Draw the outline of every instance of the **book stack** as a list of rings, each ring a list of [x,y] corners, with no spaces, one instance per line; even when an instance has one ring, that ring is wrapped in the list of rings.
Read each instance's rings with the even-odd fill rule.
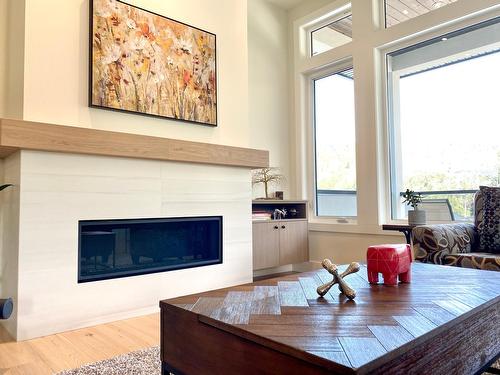
[[[267,220],[271,220],[272,215],[270,212],[264,211],[253,211],[252,214],[252,219],[255,220],[260,220],[264,221]]]

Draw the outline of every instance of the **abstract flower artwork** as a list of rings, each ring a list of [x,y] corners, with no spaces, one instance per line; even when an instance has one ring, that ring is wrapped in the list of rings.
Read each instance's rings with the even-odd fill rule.
[[[213,126],[217,125],[216,39],[216,35],[124,3],[118,0],[91,0],[91,69],[89,101],[92,107],[119,110],[176,119]]]

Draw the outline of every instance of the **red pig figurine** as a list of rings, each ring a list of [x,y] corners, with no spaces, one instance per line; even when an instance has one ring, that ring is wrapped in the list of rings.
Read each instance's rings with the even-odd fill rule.
[[[412,258],[410,245],[406,244],[390,244],[388,245],[382,245],[370,246],[367,251],[367,269],[369,282],[375,284],[379,282],[379,272],[383,275],[384,284],[393,286],[398,284],[398,277],[401,282],[409,283],[411,279],[411,266]]]

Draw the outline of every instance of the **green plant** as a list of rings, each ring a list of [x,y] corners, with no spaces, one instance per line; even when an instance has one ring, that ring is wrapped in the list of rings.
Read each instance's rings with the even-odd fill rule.
[[[417,209],[419,204],[422,202],[422,198],[421,193],[417,193],[411,190],[407,189],[405,193],[403,195],[403,199],[404,197],[403,203],[405,203],[415,209]]]

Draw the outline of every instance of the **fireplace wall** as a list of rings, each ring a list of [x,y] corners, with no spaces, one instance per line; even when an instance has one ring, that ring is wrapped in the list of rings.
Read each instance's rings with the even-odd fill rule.
[[[241,168],[111,157],[29,151],[22,150],[6,159],[5,165],[14,165],[12,173],[19,173],[19,183],[10,194],[19,196],[18,248],[10,251],[15,271],[10,272],[9,277],[17,287],[10,290],[16,301],[15,315],[7,326],[11,334],[19,340],[31,338],[77,328],[158,311],[158,300],[248,282],[252,280],[251,231],[251,187],[250,170]],[[78,283],[78,220],[166,217],[181,217],[186,216],[223,216],[223,264],[86,283]]]

